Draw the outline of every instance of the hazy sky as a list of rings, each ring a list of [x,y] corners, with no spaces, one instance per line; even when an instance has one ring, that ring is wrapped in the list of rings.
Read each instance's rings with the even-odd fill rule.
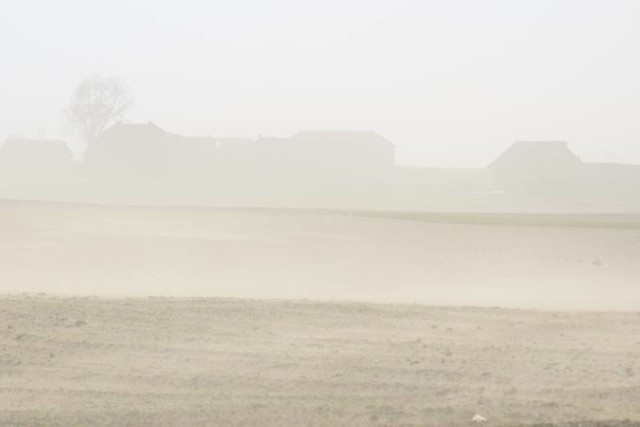
[[[374,129],[398,145],[401,163],[441,166],[483,166],[516,139],[565,139],[583,159],[640,163],[640,1],[634,0],[313,0],[55,0],[5,0],[0,5],[0,140],[13,133],[35,134],[40,127],[50,136],[64,136],[60,117],[77,81],[92,73],[114,74],[128,80],[136,103],[129,115],[129,121],[153,121],[167,130],[184,134],[229,136],[288,135],[299,129]]]

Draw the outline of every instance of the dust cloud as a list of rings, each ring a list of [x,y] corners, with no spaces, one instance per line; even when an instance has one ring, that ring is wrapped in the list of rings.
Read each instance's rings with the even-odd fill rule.
[[[167,1],[119,0],[106,7],[73,0],[51,3],[34,0],[11,5],[0,17],[0,41],[4,59],[0,76],[0,425],[235,425],[640,426],[640,285],[640,129],[637,122],[640,61],[630,40],[638,40],[640,9],[635,2],[578,1],[522,3],[489,2],[345,1],[309,2],[244,0],[225,5],[192,0],[176,4]]]

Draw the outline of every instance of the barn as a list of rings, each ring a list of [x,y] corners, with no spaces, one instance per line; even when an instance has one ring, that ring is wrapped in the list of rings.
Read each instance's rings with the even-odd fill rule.
[[[569,149],[567,142],[561,141],[521,141],[513,144],[487,167],[493,174],[497,187],[507,193],[526,196],[552,196],[565,197],[574,195],[583,191],[584,171],[584,165],[580,158]]]
[[[74,168],[73,155],[66,143],[60,140],[32,139],[13,138],[5,141],[0,150],[0,182],[6,185],[18,184],[27,184],[50,183],[70,179]]]
[[[370,131],[300,131],[290,137],[282,138],[265,138],[261,137],[257,140],[255,149],[259,167],[298,177],[315,177],[319,179],[327,179],[334,177],[341,179],[351,179],[358,178],[369,179],[389,171],[395,166],[395,146],[376,132]]]
[[[177,183],[204,183],[214,176],[219,158],[220,141],[209,137],[186,137],[167,132],[152,122],[141,124],[129,124],[119,123],[108,129],[95,140],[85,153],[84,162],[88,173],[95,178],[115,182],[120,181],[156,183],[166,182]]]

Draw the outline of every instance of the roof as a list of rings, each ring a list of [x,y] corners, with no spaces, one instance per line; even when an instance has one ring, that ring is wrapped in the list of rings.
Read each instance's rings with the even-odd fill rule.
[[[72,153],[65,141],[59,140],[35,139],[11,138],[6,140],[4,144],[0,148],[0,157],[9,156],[32,157],[44,158],[57,157],[67,157],[70,161],[73,157]]]
[[[124,123],[120,122],[105,130],[102,134],[98,136],[98,141],[104,138],[114,139],[121,138],[147,138],[151,137],[164,136],[169,135],[164,130],[152,122],[144,123]]]
[[[253,143],[253,140],[250,138],[227,137],[211,137],[211,140],[215,142],[220,144],[231,145],[237,144],[240,145],[244,145]]]
[[[393,144],[375,131],[322,131],[302,130],[293,135],[291,139],[302,142],[311,143],[354,143],[358,144],[367,143],[367,144],[376,143],[393,146]]]
[[[510,146],[505,152],[488,165],[488,169],[517,169],[529,167],[561,168],[566,167],[574,167],[582,164],[581,159],[569,149],[567,141],[519,141]]]
[[[216,143],[221,144],[245,144],[253,141],[247,138],[213,137],[185,136],[167,132],[151,121],[147,123],[119,123],[104,131],[98,138],[96,142],[106,139],[110,141],[140,141],[145,142],[152,141],[156,142],[161,140],[166,141],[170,140],[184,144]]]
[[[266,143],[284,143],[307,144],[329,144],[333,145],[342,144],[352,144],[367,145],[374,143],[394,147],[394,145],[375,131],[324,131],[302,130],[289,137],[284,138],[280,137],[259,137],[258,142],[263,144]]]
[[[625,171],[629,171],[640,172],[640,165],[634,164],[622,163],[600,162],[592,162],[584,164],[591,169],[614,170]]]

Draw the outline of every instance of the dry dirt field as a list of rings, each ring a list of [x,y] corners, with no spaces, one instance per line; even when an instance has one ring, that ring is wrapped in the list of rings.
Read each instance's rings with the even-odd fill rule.
[[[640,216],[438,215],[239,209],[113,207],[0,201],[0,425],[155,425],[188,426],[208,425],[313,426],[356,425],[473,425],[474,414],[485,416],[489,425],[640,426]]]
[[[84,205],[0,201],[0,292],[40,292],[71,295],[213,297],[334,300],[407,303],[561,309],[640,309],[640,216],[462,215],[432,215],[253,209],[109,207]]]
[[[529,425],[586,420],[640,420],[640,313],[553,312],[491,308],[435,308],[422,306],[217,299],[138,298],[134,299],[66,298],[47,296],[3,296],[0,303],[0,425],[275,425],[375,425],[472,425],[471,418],[477,413],[487,418],[487,425]]]

